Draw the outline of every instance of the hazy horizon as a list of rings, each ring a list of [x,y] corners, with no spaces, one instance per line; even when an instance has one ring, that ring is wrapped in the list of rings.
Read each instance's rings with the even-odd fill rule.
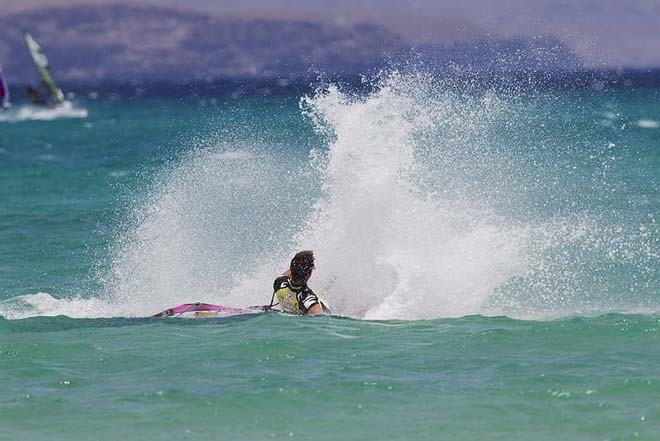
[[[134,5],[161,5],[186,10],[191,9],[224,16],[252,18],[271,18],[331,22],[335,24],[376,23],[400,34],[413,44],[468,40],[485,37],[495,38],[545,36],[557,36],[584,60],[585,67],[630,67],[643,68],[660,66],[660,2],[652,1],[618,2],[614,0],[584,0],[570,1],[540,0],[536,1],[506,0],[498,2],[496,9],[489,0],[469,0],[458,3],[450,1],[417,0],[412,2],[396,0],[337,0],[327,1],[291,0],[190,0],[184,7],[177,0],[127,0],[113,3],[124,3]],[[26,0],[19,4],[4,6],[5,13],[42,6],[86,4],[108,4],[101,0]]]

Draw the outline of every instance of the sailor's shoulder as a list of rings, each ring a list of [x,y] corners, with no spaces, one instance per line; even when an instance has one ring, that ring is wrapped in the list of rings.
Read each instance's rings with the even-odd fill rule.
[[[274,282],[274,290],[282,289],[283,288],[287,288],[290,286],[290,282],[288,277],[283,275],[281,276],[276,278]]]
[[[299,296],[301,300],[305,300],[306,301],[310,300],[314,300],[318,301],[318,297],[314,291],[310,288],[306,286],[299,292]]]

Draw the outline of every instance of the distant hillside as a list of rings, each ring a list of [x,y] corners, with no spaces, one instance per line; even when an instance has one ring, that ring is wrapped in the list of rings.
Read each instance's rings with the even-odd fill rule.
[[[333,27],[309,22],[225,19],[197,13],[164,8],[113,5],[38,9],[33,12],[8,15],[0,18],[0,60],[6,67],[7,73],[24,75],[31,72],[30,62],[21,39],[21,27],[29,29],[42,45],[58,78],[67,79],[128,79],[145,77],[170,80],[210,77],[253,76],[260,77],[276,76],[285,72],[294,75],[307,74],[314,70],[325,71],[338,69],[349,72],[356,72],[372,66],[393,50],[398,51],[404,44],[401,37],[376,26]]]
[[[212,78],[239,78],[313,77],[319,74],[353,74],[366,73],[390,61],[409,55],[409,45],[401,36],[377,25],[339,25],[302,21],[224,18],[202,13],[171,8],[119,5],[89,5],[72,7],[48,7],[0,16],[0,63],[11,81],[37,79],[21,38],[21,28],[28,28],[42,45],[51,63],[56,78],[63,80],[165,80],[175,82]],[[517,70],[531,66],[537,69],[574,69],[580,61],[557,40],[513,39],[493,41],[483,40],[420,48],[419,53],[440,69],[454,63],[465,64],[477,69]],[[542,53],[554,54],[549,58],[537,57]]]

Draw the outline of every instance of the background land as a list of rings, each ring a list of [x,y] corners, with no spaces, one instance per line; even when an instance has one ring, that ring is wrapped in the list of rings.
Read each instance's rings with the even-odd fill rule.
[[[447,2],[356,1],[304,2],[298,0],[248,1],[243,2],[195,0],[183,6],[168,0],[144,0],[110,4],[98,1],[60,0],[27,1],[6,6],[0,17],[0,62],[9,78],[27,79],[34,75],[21,38],[21,29],[28,28],[43,45],[58,79],[76,81],[111,81],[150,80],[181,81],[227,78],[296,78],[332,74],[350,75],[369,72],[385,65],[413,59],[435,70],[458,69],[477,71],[572,71],[584,69],[650,68],[660,66],[660,6],[653,2],[620,3],[608,1],[579,0],[575,2],[547,1],[526,2],[515,0],[499,2],[497,8],[485,1]]]

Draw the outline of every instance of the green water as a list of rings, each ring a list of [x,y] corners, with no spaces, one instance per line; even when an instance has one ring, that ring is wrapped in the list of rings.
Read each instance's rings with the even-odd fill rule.
[[[660,119],[657,89],[512,93],[480,91],[447,95],[436,86],[404,79],[358,99],[333,91],[300,104],[300,96],[246,97],[208,102],[187,97],[80,100],[74,105],[89,112],[85,119],[65,115],[46,121],[15,111],[0,118],[0,366],[0,440],[160,439],[541,440],[656,440],[660,431],[660,317]],[[273,278],[285,268],[293,250],[312,247],[318,260],[310,286],[326,293],[337,317],[295,317],[271,314],[199,320],[141,318],[182,302],[201,301],[237,306],[268,303]]]
[[[551,440],[655,439],[660,428],[659,386],[660,354],[656,349],[660,339],[658,317],[611,315],[597,318],[525,323],[504,318],[471,317],[423,322],[367,322],[336,318],[304,318],[263,315],[251,317],[200,321],[115,319],[77,320],[62,318],[0,321],[3,387],[0,397],[3,424],[0,434],[9,439],[266,439],[270,438],[327,439],[441,439],[496,440],[522,439]]]

